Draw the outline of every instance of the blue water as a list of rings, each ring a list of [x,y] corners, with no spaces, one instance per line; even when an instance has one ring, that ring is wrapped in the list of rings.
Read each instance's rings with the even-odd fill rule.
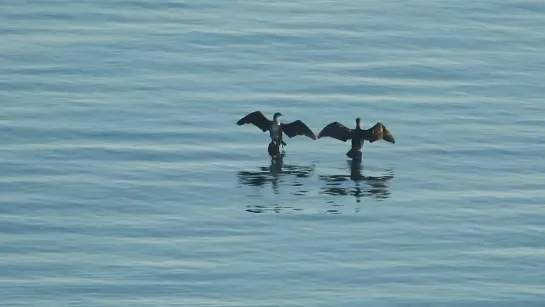
[[[0,254],[0,304],[8,306],[545,306],[545,144],[545,86],[545,4],[540,1],[489,0],[481,1],[254,1],[36,1],[9,0],[0,2]],[[235,125],[238,119],[254,110],[284,113],[283,121],[303,120],[316,133],[333,120],[352,127],[358,115],[365,129],[380,121],[394,133],[396,145],[381,141],[364,145],[363,169],[353,171],[345,158],[350,144],[331,139],[312,140],[301,136],[289,139],[282,167],[272,169],[267,153],[268,135],[255,127]]]

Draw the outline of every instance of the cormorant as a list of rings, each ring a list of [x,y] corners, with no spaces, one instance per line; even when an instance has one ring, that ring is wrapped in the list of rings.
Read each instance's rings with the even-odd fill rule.
[[[362,129],[360,126],[360,118],[356,118],[356,129],[350,129],[338,122],[333,122],[324,127],[318,135],[318,139],[325,137],[330,137],[345,142],[349,139],[351,139],[351,149],[345,154],[353,160],[361,160],[362,156],[361,150],[364,142],[366,140],[372,143],[378,140],[384,140],[393,144],[395,144],[395,140],[391,133],[381,122],[377,122],[374,126],[368,129]]]
[[[280,156],[280,145],[284,146],[288,145],[282,139],[283,132],[284,133],[291,138],[298,135],[304,135],[316,141],[316,136],[308,126],[300,120],[289,123],[282,123],[279,121],[279,117],[284,115],[278,112],[273,115],[273,119],[272,121],[266,118],[261,111],[256,111],[248,114],[239,120],[238,120],[236,125],[253,124],[264,132],[268,131],[271,139],[271,143],[269,143],[268,152],[271,157]]]

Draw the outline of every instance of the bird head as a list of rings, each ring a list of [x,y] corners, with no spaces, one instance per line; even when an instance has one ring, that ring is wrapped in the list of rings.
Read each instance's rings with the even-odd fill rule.
[[[280,117],[284,115],[283,114],[279,112],[276,112],[273,116],[273,120],[277,121],[276,120]]]
[[[356,118],[356,124],[359,128],[360,124],[360,118],[358,118],[360,117]]]

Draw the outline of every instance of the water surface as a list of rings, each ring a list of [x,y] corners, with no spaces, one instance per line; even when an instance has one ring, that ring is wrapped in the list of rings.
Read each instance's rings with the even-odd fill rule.
[[[474,3],[418,0],[409,2],[357,1],[192,1],[7,1],[0,3],[0,100],[3,108],[0,117],[0,302],[5,306],[542,306],[545,302],[545,232],[544,121],[545,45],[542,17],[545,6],[538,1],[490,0]],[[236,120],[257,109],[269,116],[280,110],[284,121],[303,120],[316,133],[333,120],[352,127],[358,115],[366,128],[380,121],[394,133],[396,145],[380,142],[365,145],[363,167],[355,169],[346,159],[349,142],[298,137],[289,140],[281,167],[272,165],[267,155],[268,134],[252,126],[236,126]]]

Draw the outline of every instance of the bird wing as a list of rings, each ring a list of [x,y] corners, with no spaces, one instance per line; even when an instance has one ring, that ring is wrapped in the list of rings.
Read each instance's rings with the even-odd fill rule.
[[[391,133],[382,123],[378,122],[372,127],[366,130],[367,132],[365,138],[367,140],[372,143],[378,140],[384,140],[393,144],[395,144],[395,140],[392,134]]]
[[[308,126],[300,120],[297,120],[291,123],[282,123],[281,126],[282,131],[291,138],[298,135],[304,135],[314,140],[316,140],[316,136]]]
[[[335,138],[336,139],[345,142],[352,137],[352,129],[350,129],[338,122],[332,122],[323,128],[321,132],[319,133],[318,138],[327,137]]]
[[[256,111],[251,113],[250,113],[245,116],[239,120],[237,121],[237,125],[252,124],[256,126],[264,132],[270,129],[272,122],[273,121],[271,121],[265,117],[261,111]]]

